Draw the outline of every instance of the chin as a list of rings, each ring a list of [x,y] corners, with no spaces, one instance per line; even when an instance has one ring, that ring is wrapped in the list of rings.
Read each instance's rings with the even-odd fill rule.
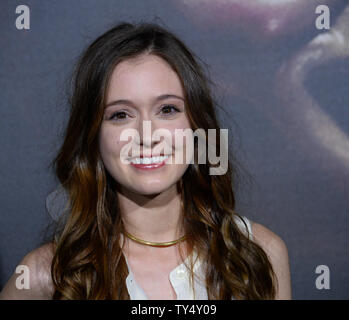
[[[173,187],[173,184],[157,182],[156,183],[152,182],[146,182],[138,181],[137,186],[133,186],[131,190],[136,193],[142,195],[156,195],[166,191],[171,188],[172,185]]]
[[[153,195],[157,195],[170,190],[175,191],[173,188],[176,188],[178,182],[181,178],[187,167],[180,168],[176,167],[176,170],[163,170],[160,172],[136,172],[127,170],[123,171],[119,170],[124,174],[113,177],[119,184],[122,188],[136,194],[141,195],[149,196]]]

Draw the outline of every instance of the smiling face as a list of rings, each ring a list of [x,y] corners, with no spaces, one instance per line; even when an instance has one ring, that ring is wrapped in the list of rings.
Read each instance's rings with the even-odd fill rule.
[[[184,98],[184,92],[179,77],[166,61],[156,55],[143,55],[138,57],[122,61],[115,68],[112,73],[106,97],[106,106],[99,134],[99,145],[101,157],[106,169],[122,188],[138,194],[147,195],[157,194],[176,186],[177,181],[181,178],[188,166],[185,162],[181,164],[175,164],[175,154],[184,150],[178,150],[175,144],[175,129],[189,129],[190,125],[186,112]],[[135,158],[131,158],[131,153],[126,154],[131,163],[126,163],[123,154],[126,144],[130,145],[130,140],[124,142],[121,136],[129,129],[136,130],[139,134],[140,139],[132,141],[132,147],[138,147],[140,152]],[[151,126],[151,133],[159,129],[166,129],[170,136],[160,142],[151,141],[147,135],[143,135],[143,126]],[[166,141],[170,142],[165,149],[158,147],[166,145]],[[169,155],[167,159],[159,157],[161,155]]]

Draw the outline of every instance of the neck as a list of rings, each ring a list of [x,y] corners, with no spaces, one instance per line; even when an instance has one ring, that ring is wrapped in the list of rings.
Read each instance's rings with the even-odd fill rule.
[[[138,194],[134,193],[129,190],[121,190],[118,193],[118,199],[121,212],[122,221],[127,232],[140,239],[152,242],[166,242],[178,239],[183,236],[182,223],[181,197],[177,190],[176,185],[163,192],[152,196]]]

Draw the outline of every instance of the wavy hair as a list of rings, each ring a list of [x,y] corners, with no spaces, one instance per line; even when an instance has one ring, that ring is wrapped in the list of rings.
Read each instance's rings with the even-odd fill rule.
[[[199,60],[174,34],[155,23],[120,23],[99,37],[85,49],[74,71],[71,84],[70,111],[69,120],[65,130],[62,145],[51,164],[58,179],[68,198],[66,219],[53,238],[54,252],[51,268],[51,274],[54,287],[53,299],[130,299],[126,285],[128,270],[121,243],[122,235],[124,230],[117,199],[117,184],[104,167],[99,151],[98,137],[104,111],[109,80],[112,72],[117,64],[124,60],[144,54],[152,54],[163,58],[179,76],[185,92],[186,110],[192,129],[219,129],[215,108],[216,106],[209,86],[211,82]],[[189,251],[194,250],[205,263],[206,286],[208,299],[275,299],[276,278],[271,264],[264,250],[239,229],[234,217],[241,218],[235,210],[235,199],[233,186],[236,169],[232,164],[230,156],[226,175],[209,175],[210,163],[200,164],[196,161],[189,166],[178,184],[178,189],[182,198],[183,220],[184,230],[187,237],[186,244]],[[193,281],[193,262],[190,263],[191,281]],[[217,143],[218,152],[220,147],[218,138]]]

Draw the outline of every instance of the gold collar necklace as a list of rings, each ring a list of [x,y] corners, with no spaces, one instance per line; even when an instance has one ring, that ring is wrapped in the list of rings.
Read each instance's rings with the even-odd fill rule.
[[[184,240],[185,240],[186,236],[185,235],[180,238],[179,239],[167,242],[152,242],[143,240],[136,237],[125,231],[124,230],[125,235],[130,239],[141,244],[150,246],[159,247],[166,247],[174,245]]]

